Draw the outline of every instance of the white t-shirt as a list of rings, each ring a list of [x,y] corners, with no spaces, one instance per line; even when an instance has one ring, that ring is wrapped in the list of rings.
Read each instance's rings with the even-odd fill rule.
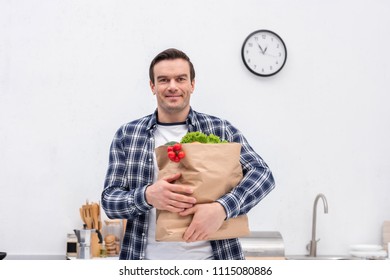
[[[146,254],[145,258],[151,260],[161,260],[165,259],[168,260],[179,259],[183,260],[202,259],[213,259],[213,254],[210,241],[201,241],[188,243],[184,242],[157,242],[155,239],[156,215],[156,209],[154,208],[150,211],[149,222],[148,239],[147,241]],[[175,141],[179,142],[183,136],[187,133],[187,124],[158,124],[154,134],[155,140],[155,147],[158,147],[171,141]],[[158,168],[155,153],[154,156],[154,164],[155,168],[154,177],[154,182],[156,182],[158,175]]]

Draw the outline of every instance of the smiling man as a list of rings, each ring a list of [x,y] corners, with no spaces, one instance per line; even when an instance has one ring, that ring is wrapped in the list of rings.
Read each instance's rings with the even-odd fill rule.
[[[225,220],[246,214],[275,187],[274,180],[271,172],[265,162],[253,149],[239,130],[225,120],[192,110],[190,100],[195,88],[195,70],[188,56],[179,49],[167,49],[156,56],[151,63],[149,70],[150,87],[157,100],[157,108],[154,113],[121,126],[115,135],[111,145],[109,164],[102,196],[102,206],[109,218],[128,220],[119,259],[245,259],[238,239],[205,241],[209,235],[217,231]],[[198,131],[208,134],[215,134],[223,140],[240,143],[242,147],[240,159],[243,172],[243,180],[230,192],[212,203],[197,204],[190,186],[174,184],[181,174],[174,174],[158,180],[158,170],[154,149],[170,141],[179,141],[188,131]],[[171,211],[184,216],[193,215],[192,222],[185,232],[183,238],[186,242],[155,242],[156,209]]]
[[[195,81],[193,76],[194,72],[191,74],[189,62],[184,59],[178,58],[179,59],[164,60],[160,61],[154,65],[150,79],[150,85],[152,92],[157,96],[158,114],[158,120],[161,122],[171,123],[172,122],[184,122],[188,115],[190,108],[190,97],[194,89]]]

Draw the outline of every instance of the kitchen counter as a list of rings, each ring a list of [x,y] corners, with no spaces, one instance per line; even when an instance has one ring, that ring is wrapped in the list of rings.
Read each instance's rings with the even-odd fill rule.
[[[93,257],[90,259],[84,259],[87,260],[119,260],[119,257],[115,256],[117,257]],[[82,259],[78,259],[75,257],[69,257],[66,259],[71,260],[80,260]]]
[[[67,260],[67,259],[66,255],[7,255],[5,259],[3,260]]]

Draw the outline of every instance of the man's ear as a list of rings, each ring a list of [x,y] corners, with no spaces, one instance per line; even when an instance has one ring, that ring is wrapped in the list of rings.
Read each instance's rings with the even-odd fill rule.
[[[151,80],[150,82],[150,86],[151,90],[154,95],[156,94],[156,88],[153,82]]]
[[[191,92],[192,94],[195,88],[195,80],[194,78],[191,82],[192,89]]]

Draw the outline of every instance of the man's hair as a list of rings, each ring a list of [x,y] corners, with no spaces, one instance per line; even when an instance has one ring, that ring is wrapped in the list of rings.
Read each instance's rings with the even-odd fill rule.
[[[191,82],[194,80],[195,76],[195,72],[194,67],[188,56],[183,52],[179,50],[172,48],[170,48],[163,51],[156,56],[152,61],[150,65],[149,72],[150,82],[151,80],[154,85],[154,66],[159,62],[165,60],[182,59],[186,60],[189,64],[190,70],[190,78]]]

